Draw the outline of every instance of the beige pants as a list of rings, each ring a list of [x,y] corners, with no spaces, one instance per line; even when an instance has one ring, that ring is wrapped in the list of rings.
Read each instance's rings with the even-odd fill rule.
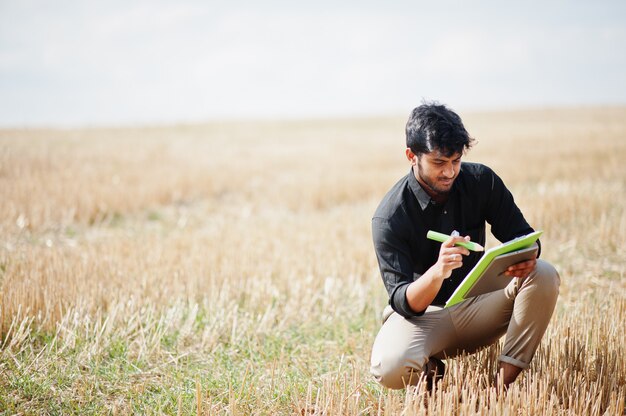
[[[407,319],[396,313],[388,306],[383,315],[384,322],[374,342],[371,359],[371,373],[384,386],[398,389],[418,382],[423,367],[431,357],[442,359],[456,356],[464,352],[472,353],[497,341],[502,335],[507,334],[499,360],[524,369],[528,366],[542,338],[553,312],[559,291],[560,277],[552,265],[539,259],[535,269],[525,280],[514,278],[505,289],[472,298],[445,309],[430,306],[424,315]]]

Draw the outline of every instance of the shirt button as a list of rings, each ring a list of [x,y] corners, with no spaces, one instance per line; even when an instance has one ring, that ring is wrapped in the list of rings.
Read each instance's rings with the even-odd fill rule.
[[[444,210],[444,214],[447,214],[447,210]]]

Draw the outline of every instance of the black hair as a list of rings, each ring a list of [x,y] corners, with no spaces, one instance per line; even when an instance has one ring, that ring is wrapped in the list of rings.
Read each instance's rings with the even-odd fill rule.
[[[449,157],[457,153],[463,153],[471,148],[474,139],[470,137],[463,124],[460,117],[453,111],[445,106],[436,102],[426,102],[412,110],[406,125],[406,145],[415,154],[419,156],[425,153],[429,153],[435,150],[439,150],[444,156]]]

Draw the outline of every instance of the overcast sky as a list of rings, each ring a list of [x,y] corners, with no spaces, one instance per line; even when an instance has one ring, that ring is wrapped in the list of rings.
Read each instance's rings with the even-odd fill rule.
[[[513,2],[489,1],[324,1],[308,2],[284,1],[133,1],[129,0],[67,1],[0,0],[0,126],[72,125],[117,124],[211,120],[225,118],[268,118],[406,114],[423,98],[436,99],[458,109],[487,109],[566,105],[626,104],[626,1],[534,1]]]

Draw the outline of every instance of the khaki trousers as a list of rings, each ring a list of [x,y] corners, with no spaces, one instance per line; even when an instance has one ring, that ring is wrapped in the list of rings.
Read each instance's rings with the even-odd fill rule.
[[[505,289],[472,298],[446,309],[430,306],[423,315],[406,319],[387,306],[383,315],[384,322],[374,342],[371,358],[371,372],[378,381],[386,387],[398,389],[418,382],[423,368],[431,356],[440,359],[453,357],[464,352],[472,353],[497,341],[502,335],[506,334],[505,342],[499,360],[521,368],[527,368],[540,342],[552,315],[559,292],[560,278],[553,266],[539,258],[535,270],[525,279],[514,278]]]

